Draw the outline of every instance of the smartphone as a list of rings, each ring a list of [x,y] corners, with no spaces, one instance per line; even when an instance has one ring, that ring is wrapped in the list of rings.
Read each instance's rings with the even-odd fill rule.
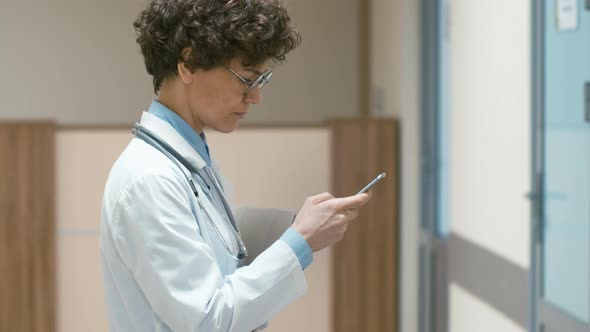
[[[368,184],[362,189],[357,193],[357,195],[363,193],[364,193],[367,191],[377,183],[387,176],[385,172],[384,172],[380,174]]]

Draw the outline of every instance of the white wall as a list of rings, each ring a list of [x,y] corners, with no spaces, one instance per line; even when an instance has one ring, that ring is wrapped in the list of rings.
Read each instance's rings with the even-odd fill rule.
[[[492,2],[481,0],[452,0],[451,5],[450,78],[451,82],[450,157],[451,168],[450,183],[452,231],[525,268],[529,266],[529,205],[525,195],[530,187],[530,27],[530,17],[529,2],[506,0]]]
[[[102,192],[111,165],[131,138],[130,130],[66,130],[58,132],[56,141],[57,159],[56,169],[58,240],[58,331],[107,331],[107,325],[98,246],[98,231]],[[330,168],[330,135],[327,129],[309,129],[244,129],[229,135],[211,133],[208,137],[213,155],[222,167],[224,174],[233,185],[235,206],[276,207],[297,210],[307,196],[329,190]],[[314,262],[305,272],[309,288],[308,294],[272,320],[268,331],[310,331],[331,332],[331,257],[329,249],[315,255]]]
[[[405,16],[404,12],[408,9],[404,1],[378,0],[371,0],[369,8],[369,36],[370,40],[369,61],[370,72],[369,76],[370,100],[370,111],[373,116],[389,116],[400,115],[402,111],[403,96],[401,90],[404,71],[403,61],[404,57],[404,47],[407,42],[404,33]]]
[[[449,327],[448,331],[455,332],[467,331],[488,332],[521,332],[525,331],[521,327],[487,304],[458,285],[453,283],[450,287],[449,292],[449,306],[453,309],[449,311]]]
[[[529,267],[529,203],[525,196],[530,187],[530,51],[530,1],[501,0],[492,2],[484,0],[450,0],[450,89],[451,93],[450,118],[450,170],[449,191],[451,232],[460,236],[525,269]],[[470,296],[456,287],[450,287],[450,331],[457,332],[482,330],[482,319],[486,319],[486,325],[507,328],[489,329],[499,331],[524,331],[523,328],[503,322],[502,314],[495,312],[480,299]]]
[[[400,235],[401,247],[400,320],[400,332],[414,332],[418,330],[418,247],[420,216],[419,210],[420,194],[419,170],[420,160],[419,86],[420,44],[420,1],[410,0],[371,0],[369,21],[371,39],[369,56],[370,62],[371,114],[377,116],[399,118],[401,123],[401,216]]]
[[[362,107],[360,99],[361,56],[362,52],[359,48],[360,42],[360,23],[359,8],[362,0],[284,0],[288,5],[288,9],[295,25],[302,35],[302,45],[288,56],[287,62],[274,71],[272,81],[264,89],[264,102],[251,113],[245,122],[261,124],[276,123],[320,123],[329,118],[336,117],[354,117],[359,115]]]
[[[0,73],[0,98],[3,106],[0,112],[0,119],[56,119],[59,124],[133,124],[154,96],[151,77],[147,75],[135,38],[132,24],[145,0],[52,0],[48,1],[20,0],[0,2]],[[321,123],[325,118],[358,115],[360,108],[359,4],[361,0],[291,0],[287,2],[294,23],[302,34],[303,44],[289,56],[287,63],[276,70],[272,82],[264,90],[264,103],[247,116],[246,123]]]
[[[97,124],[130,123],[139,116],[142,106],[150,100],[153,88],[136,45],[132,23],[143,1],[100,0],[53,0],[49,1],[22,0],[18,1],[2,1],[0,8],[0,42],[2,49],[0,53],[0,99],[4,101],[0,119],[55,119],[62,124]]]

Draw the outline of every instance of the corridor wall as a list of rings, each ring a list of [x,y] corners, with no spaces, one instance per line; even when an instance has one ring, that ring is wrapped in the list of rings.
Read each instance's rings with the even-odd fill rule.
[[[530,205],[526,195],[530,188],[531,150],[530,63],[530,1],[503,0],[491,2],[482,0],[450,0],[448,9],[450,26],[448,32],[450,101],[448,118],[449,164],[449,207],[450,235],[448,239],[449,257],[449,332],[482,331],[525,332],[528,326]]]

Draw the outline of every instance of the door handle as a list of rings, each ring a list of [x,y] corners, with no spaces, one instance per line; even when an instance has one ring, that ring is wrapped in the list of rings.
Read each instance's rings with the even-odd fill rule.
[[[589,123],[590,123],[590,81],[586,81],[584,85],[584,101],[585,117],[585,121]],[[586,0],[589,1],[590,1],[590,0]]]

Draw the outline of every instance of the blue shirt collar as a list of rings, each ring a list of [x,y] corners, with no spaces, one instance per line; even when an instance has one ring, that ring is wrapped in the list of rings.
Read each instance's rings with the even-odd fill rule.
[[[148,111],[148,112],[169,123],[197,152],[210,167],[211,163],[209,149],[204,132],[199,135],[195,131],[189,124],[176,113],[160,103],[156,100],[153,100]]]

